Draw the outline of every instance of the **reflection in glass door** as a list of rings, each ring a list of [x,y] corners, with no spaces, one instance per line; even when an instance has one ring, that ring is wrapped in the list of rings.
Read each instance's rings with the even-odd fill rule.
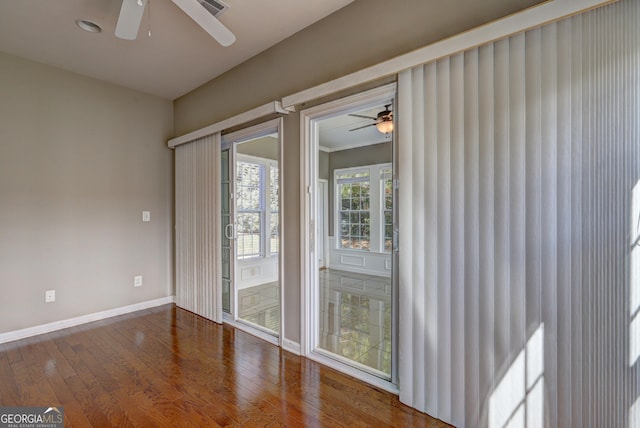
[[[351,149],[336,150],[330,153],[329,170],[333,185],[334,204],[325,215],[333,218],[334,228],[330,230],[329,267],[318,271],[319,298],[318,349],[330,352],[335,357],[341,357],[358,368],[385,379],[391,379],[392,369],[392,303],[393,229],[392,142],[384,139],[373,147],[369,145]],[[339,163],[346,168],[331,168]]]
[[[280,205],[279,156],[280,140],[277,121],[268,126],[260,126],[224,136],[223,171],[227,176],[222,178],[223,211],[222,224],[224,235],[222,246],[224,254],[228,255],[228,259],[223,258],[223,305],[227,315],[225,319],[249,328],[263,335],[279,337],[281,312],[280,297]]]

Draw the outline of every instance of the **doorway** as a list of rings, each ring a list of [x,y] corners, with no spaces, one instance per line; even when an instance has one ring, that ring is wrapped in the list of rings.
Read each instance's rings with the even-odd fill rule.
[[[304,312],[303,351],[306,356],[390,391],[397,391],[396,351],[397,347],[397,291],[395,270],[397,255],[396,192],[393,120],[396,88],[393,84],[301,111],[304,138],[302,171],[306,193],[302,209],[303,229],[302,248],[306,249],[303,259],[303,304]]]
[[[279,343],[282,322],[281,297],[282,282],[281,278],[280,199],[280,178],[281,120],[276,120],[225,135],[222,141],[222,198],[223,300],[224,321],[274,343]]]

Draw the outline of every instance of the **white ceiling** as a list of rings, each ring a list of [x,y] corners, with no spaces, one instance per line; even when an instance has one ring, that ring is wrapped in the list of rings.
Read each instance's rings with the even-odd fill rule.
[[[237,36],[236,42],[228,48],[222,47],[169,0],[151,0],[144,14],[138,38],[132,41],[115,38],[114,31],[122,0],[0,0],[0,51],[173,100],[192,90],[348,4],[354,0],[223,0],[231,7],[219,19]],[[104,31],[97,34],[87,33],[75,25],[76,19],[88,19],[100,25]],[[147,36],[149,21],[152,37]]]
[[[391,141],[391,134],[383,134],[378,131],[375,126],[369,126],[364,128],[351,131],[352,129],[376,123],[373,119],[362,118],[351,116],[351,114],[356,114],[364,116],[376,117],[379,112],[385,110],[384,104],[363,110],[349,111],[336,116],[318,121],[319,129],[319,144],[322,150],[330,152],[359,147]]]

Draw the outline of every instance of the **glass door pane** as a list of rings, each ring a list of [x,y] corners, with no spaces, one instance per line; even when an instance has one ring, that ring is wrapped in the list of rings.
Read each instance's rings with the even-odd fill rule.
[[[232,264],[233,258],[233,227],[231,207],[232,207],[231,190],[232,182],[231,184],[230,149],[224,149],[221,154],[221,187],[222,227],[222,307],[224,312],[231,313],[232,303],[232,290],[231,286],[232,282],[233,268]]]
[[[236,267],[237,275],[235,283],[237,302],[237,318],[267,333],[276,335],[280,332],[279,229],[280,195],[279,180],[279,137],[277,131],[265,135],[253,136],[235,143],[235,178],[234,176],[236,227]]]
[[[221,241],[223,252],[222,268],[223,296],[223,308],[225,312],[225,321],[247,330],[264,339],[276,343],[281,330],[281,307],[280,254],[281,250],[280,229],[280,178],[281,118],[223,135],[222,142],[222,202],[222,219],[223,237]]]
[[[389,112],[394,101],[390,99],[378,105],[367,106],[362,110],[350,109],[343,114],[317,119],[318,137],[316,202],[315,249],[318,260],[324,260],[325,253],[327,262],[317,265],[315,294],[317,298],[314,312],[317,316],[314,328],[315,352],[382,379],[393,381],[394,321],[394,237],[393,134],[382,133],[374,126],[381,113]],[[327,182],[328,197],[321,190],[323,182]],[[328,224],[326,228],[319,221],[326,218]]]

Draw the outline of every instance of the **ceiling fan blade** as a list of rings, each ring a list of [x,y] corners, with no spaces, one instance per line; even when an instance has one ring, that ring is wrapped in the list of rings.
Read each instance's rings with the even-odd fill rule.
[[[349,114],[349,116],[361,118],[369,119],[373,120],[376,120],[376,117],[367,116],[356,114]]]
[[[375,126],[376,124],[377,123],[372,123],[374,124],[371,124],[355,128],[349,130],[349,131],[353,131],[365,128],[372,126]]]
[[[140,25],[144,12],[147,0],[123,0],[115,30],[115,36],[122,39],[131,40],[136,40]]]
[[[171,0],[189,16],[212,37],[225,47],[229,46],[234,43],[236,39],[235,35],[207,10],[196,0]]]

